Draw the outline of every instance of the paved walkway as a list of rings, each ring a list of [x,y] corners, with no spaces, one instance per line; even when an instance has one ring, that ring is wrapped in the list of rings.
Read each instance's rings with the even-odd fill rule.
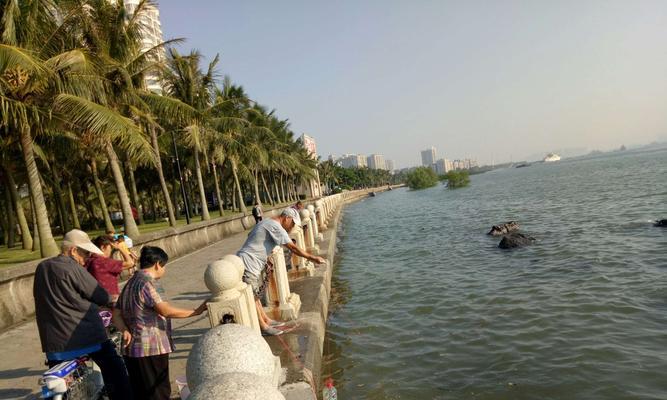
[[[37,399],[39,391],[38,379],[45,370],[44,363],[44,356],[41,351],[36,324],[33,320],[1,334],[0,335],[0,399]],[[186,308],[194,308],[210,295],[204,284],[203,277],[206,266],[211,262],[227,254],[234,253],[239,249],[247,236],[247,232],[243,232],[224,239],[214,244],[170,262],[167,266],[167,273],[162,279],[162,283],[167,293],[167,297],[171,304]],[[190,350],[200,335],[210,328],[207,314],[193,318],[173,320],[176,351],[170,355],[170,367],[173,397],[178,399],[175,382],[176,377],[185,376],[185,364]]]

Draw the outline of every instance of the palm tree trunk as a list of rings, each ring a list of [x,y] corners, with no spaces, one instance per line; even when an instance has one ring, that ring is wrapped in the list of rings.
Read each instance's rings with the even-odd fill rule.
[[[134,170],[132,164],[128,161],[127,165],[129,180],[130,178],[130,194],[132,198],[132,202],[137,211],[138,219],[138,225],[144,225],[143,213],[136,187],[136,183],[134,175]]]
[[[258,173],[257,169],[252,171],[253,179],[253,186],[255,201],[261,205],[262,205],[262,202],[260,197],[258,179]]]
[[[105,224],[105,231],[114,231],[114,227],[110,217],[104,194],[99,177],[96,162],[93,158],[90,163],[91,169],[93,176],[94,184],[102,212]]]
[[[20,196],[16,187],[16,184],[11,171],[9,167],[3,166],[7,180],[7,183],[12,200],[13,209],[15,210],[17,218],[21,231],[22,249],[27,250],[32,249],[33,241],[21,201]]]
[[[98,219],[95,213],[94,207],[88,199],[90,198],[90,195],[87,184],[81,185],[83,197],[83,203],[86,210],[88,214],[91,225],[94,231],[98,229]]]
[[[5,192],[5,205],[7,221],[7,225],[6,230],[7,238],[6,243],[8,248],[12,248],[15,246],[16,238],[16,225],[15,214],[12,208],[12,200],[10,192],[7,187],[4,192]]]
[[[70,231],[71,227],[65,205],[63,201],[63,194],[61,188],[62,180],[59,173],[57,168],[53,167],[51,169],[52,173],[53,191],[54,198],[57,209],[62,225],[63,234]]]
[[[32,199],[32,196],[30,196],[31,215],[32,219],[33,229],[33,246],[31,250],[34,252],[39,250],[40,248],[40,242],[39,235],[38,226],[35,208],[34,203]]]
[[[111,169],[114,179],[114,183],[117,189],[118,196],[123,215],[125,234],[132,238],[137,238],[140,234],[139,230],[135,222],[133,217],[129,198],[124,181],[118,158],[110,140],[107,140],[105,147]]]
[[[31,135],[29,127],[23,126],[20,132],[20,139],[22,152],[28,175],[28,184],[30,193],[35,209],[35,216],[39,235],[40,251],[41,257],[51,257],[56,255],[60,252],[52,233],[43,194],[32,146],[33,141]]]
[[[280,197],[280,193],[277,179],[276,180],[274,176],[273,181],[273,185],[276,198],[279,204],[280,203],[284,203],[283,199]]]
[[[219,209],[219,215],[223,217],[223,201],[224,201],[221,195],[220,185],[219,184],[217,172],[217,168],[215,162],[212,162],[212,167],[215,185],[216,193]]]
[[[282,173],[280,173],[279,176],[280,187],[282,195],[283,202],[286,203],[289,201],[289,200],[286,195],[284,182]]]
[[[71,185],[68,181],[67,186],[67,191],[70,208],[71,211],[73,224],[76,229],[81,229],[81,227],[79,219],[77,213],[76,205],[71,187]]]
[[[179,196],[181,196],[181,192],[180,184],[178,179],[175,175],[174,177],[172,187],[173,203],[171,204],[175,205],[174,214],[177,219],[181,214],[180,212],[179,201]],[[183,204],[183,209],[185,209],[184,205]]]
[[[273,199],[270,191],[267,185],[267,183],[263,173],[260,173],[264,189],[266,196],[271,205],[274,206],[275,204],[274,199]]]
[[[195,149],[194,153],[195,163],[195,169],[197,181],[200,197],[202,212],[202,220],[210,220],[210,217],[208,209],[207,202],[201,169],[199,157],[199,151]]]
[[[237,191],[238,198],[239,204],[239,208],[242,213],[246,215],[247,211],[246,207],[244,203],[243,195],[238,177],[236,161],[233,159],[230,160],[232,167],[232,172],[234,179],[235,184]]]
[[[155,153],[156,160],[155,165],[157,170],[161,188],[164,199],[166,205],[168,216],[170,226],[176,226],[176,218],[173,204],[171,200],[169,192],[164,175],[164,172],[162,168],[159,144],[155,127],[152,126],[148,129],[150,130],[152,147]],[[176,190],[175,193],[179,193]]]

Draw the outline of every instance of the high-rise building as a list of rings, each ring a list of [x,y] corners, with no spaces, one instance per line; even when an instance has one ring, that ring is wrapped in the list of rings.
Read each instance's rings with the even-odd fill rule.
[[[308,135],[304,134],[300,137],[301,142],[303,146],[308,152],[312,159],[317,159],[317,152],[316,143],[314,138]]]
[[[385,167],[389,172],[393,172],[394,170],[395,169],[393,160],[385,160]]]
[[[432,148],[421,151],[421,155],[422,163],[423,166],[431,166],[435,163],[436,157],[436,150],[434,147],[430,147]]]
[[[386,169],[385,164],[384,156],[379,154],[372,154],[367,157],[367,164],[368,168],[373,169]]]
[[[148,3],[143,7],[146,7],[140,19],[142,39],[141,40],[141,51],[144,52],[153,48],[163,42],[159,11],[156,5]],[[145,75],[145,83],[148,90],[159,93],[162,93],[162,88],[155,72],[150,72]],[[129,18],[133,15],[141,0],[125,0],[124,4],[128,12]],[[164,59],[164,51],[160,51],[155,55],[159,61]]]
[[[363,155],[357,154],[344,154],[338,161],[342,167],[347,168],[359,168],[367,166],[366,159]]]
[[[443,158],[436,161],[435,166],[435,172],[438,174],[445,174],[451,170],[453,169],[451,161]]]

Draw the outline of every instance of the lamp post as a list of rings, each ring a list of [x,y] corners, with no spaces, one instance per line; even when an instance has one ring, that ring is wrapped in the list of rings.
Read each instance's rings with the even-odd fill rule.
[[[184,182],[181,170],[179,157],[178,154],[177,147],[173,130],[170,130],[175,155],[175,159],[181,188],[181,192],[184,203],[186,219],[186,223],[190,225],[190,214],[189,207],[186,194]]]

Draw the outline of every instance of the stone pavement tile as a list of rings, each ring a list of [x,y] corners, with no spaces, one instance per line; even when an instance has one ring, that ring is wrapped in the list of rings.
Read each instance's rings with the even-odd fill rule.
[[[37,399],[40,388],[37,380],[46,369],[44,365],[44,354],[42,353],[35,321],[32,320],[0,334],[0,395],[0,399]],[[206,267],[211,262],[227,254],[235,253],[247,238],[247,232],[242,232],[172,261],[167,266],[167,272],[161,282],[166,291],[166,298],[171,304],[183,308],[194,308],[210,296],[202,278]],[[192,318],[173,320],[176,351],[170,356],[170,372],[173,394],[177,393],[175,382],[176,377],[185,376],[185,365],[189,351],[200,335],[209,328],[208,316],[204,315]]]

